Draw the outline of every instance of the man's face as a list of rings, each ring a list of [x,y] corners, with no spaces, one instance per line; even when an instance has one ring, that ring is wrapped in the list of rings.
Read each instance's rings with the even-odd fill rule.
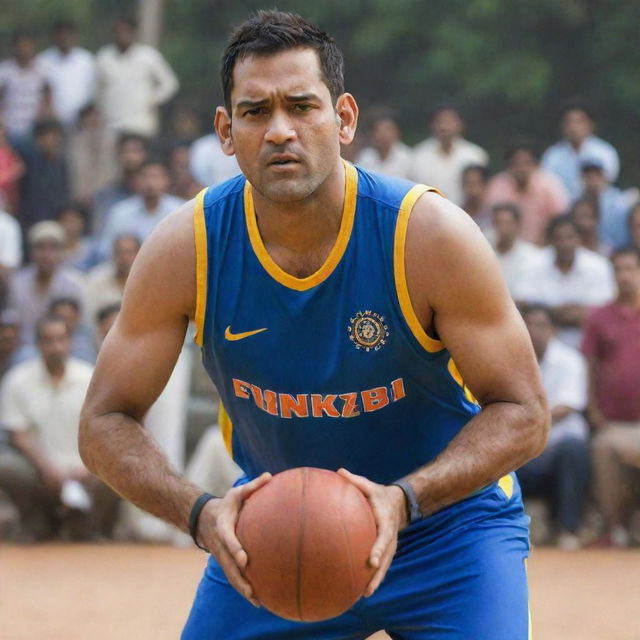
[[[36,136],[36,143],[41,152],[47,156],[54,157],[60,154],[62,150],[62,137],[60,132],[56,129],[47,129],[43,131]]]
[[[30,255],[32,261],[41,273],[52,273],[60,264],[63,258],[63,248],[60,243],[52,239],[44,239],[32,245]]]
[[[58,316],[64,320],[70,335],[74,333],[79,323],[80,315],[78,310],[72,305],[65,302],[65,303],[60,302],[54,306],[51,310],[52,315]]]
[[[47,322],[41,329],[40,336],[38,342],[38,348],[46,364],[52,368],[57,368],[64,365],[68,357],[70,350],[70,342],[67,327],[63,320]]]
[[[18,325],[5,324],[0,326],[0,355],[8,356],[14,352],[18,347],[20,334]]]
[[[36,56],[36,45],[34,40],[29,37],[21,37],[13,44],[13,56],[19,61],[23,63],[28,63]]]
[[[511,242],[517,238],[519,231],[519,223],[510,211],[502,209],[496,209],[493,214],[493,226],[496,233],[496,238],[498,242]]]
[[[617,256],[613,259],[614,275],[619,292],[624,295],[630,296],[634,296],[640,293],[640,259],[636,256],[624,253]]]
[[[117,22],[113,29],[113,41],[120,49],[125,50],[134,43],[136,35],[135,30],[129,25],[123,22]]]
[[[115,264],[117,273],[121,275],[128,275],[132,266],[139,249],[139,244],[133,237],[123,236],[114,241],[113,252],[113,260]]]
[[[164,194],[169,189],[169,177],[167,171],[163,166],[154,164],[144,167],[140,172],[138,180],[138,188],[141,195],[145,198],[158,198]]]
[[[437,113],[432,120],[432,132],[435,137],[442,141],[450,141],[460,136],[462,132],[463,126],[462,120],[456,111],[445,109]]]
[[[322,78],[318,57],[314,50],[307,48],[295,48],[267,56],[251,56],[236,63],[233,72],[233,89],[231,94],[230,137],[225,136],[226,115],[219,109],[216,121],[220,138],[230,140],[222,146],[226,153],[235,153],[239,165],[252,186],[266,199],[279,203],[299,202],[311,196],[327,179],[336,167],[340,152],[340,121],[333,104],[329,90]]]
[[[563,117],[561,125],[563,136],[573,143],[579,144],[593,133],[593,123],[587,114],[583,111],[579,109],[569,110]]]
[[[582,201],[575,205],[572,215],[574,221],[582,233],[589,235],[596,231],[598,223],[598,219],[594,205],[586,201]]]
[[[66,27],[56,29],[53,34],[53,41],[56,46],[63,51],[68,51],[76,45],[76,34],[74,30]]]
[[[537,309],[529,311],[524,314],[524,321],[530,335],[534,350],[539,358],[543,355],[549,342],[552,338],[554,334],[553,326],[547,313],[544,311]]]
[[[85,231],[86,223],[82,214],[75,209],[70,208],[60,213],[58,217],[58,223],[62,226],[66,233],[68,238],[75,240],[82,237]]]
[[[121,167],[124,172],[129,172],[136,171],[146,159],[146,150],[139,140],[130,139],[122,144],[119,151],[119,162]]]
[[[582,169],[582,177],[585,193],[596,195],[606,188],[607,182],[602,169],[593,167],[593,168]]]
[[[370,136],[371,143],[375,149],[381,152],[386,152],[399,140],[399,130],[395,122],[389,118],[384,118],[377,121],[372,128]]]
[[[486,184],[481,173],[476,170],[470,170],[463,173],[462,180],[462,189],[465,201],[480,201],[484,198],[486,190]]]
[[[534,171],[537,169],[537,163],[532,153],[523,149],[515,152],[511,157],[508,163],[508,169],[516,181],[520,184],[526,185]]]
[[[569,263],[573,261],[577,249],[580,243],[580,238],[577,232],[571,224],[562,224],[556,227],[551,236],[551,244],[555,250],[557,257],[560,262]]]

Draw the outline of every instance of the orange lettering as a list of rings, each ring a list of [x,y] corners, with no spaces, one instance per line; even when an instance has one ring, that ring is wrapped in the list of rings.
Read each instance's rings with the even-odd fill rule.
[[[264,410],[263,396],[261,388],[255,385],[251,385],[251,392],[253,396],[254,401],[257,407]]]
[[[265,406],[264,410],[270,414],[276,416],[278,415],[278,405],[277,401],[278,397],[275,391],[268,390],[264,390],[264,396]]]
[[[392,381],[391,385],[393,397],[394,402],[406,397],[406,393],[404,387],[403,379],[401,378]]]
[[[347,418],[354,417],[360,415],[360,411],[357,405],[357,396],[358,394],[354,392],[349,392],[351,393],[342,394],[339,396],[345,403],[342,410],[342,417]]]
[[[361,394],[363,402],[364,412],[372,412],[381,409],[389,404],[389,395],[386,387],[378,387],[373,389],[362,391]]]
[[[251,385],[245,382],[234,378],[233,381],[234,391],[236,396],[242,398],[249,398],[249,394],[247,390]]]
[[[281,417],[286,418],[292,418],[292,412],[298,417],[309,417],[309,412],[307,400],[307,394],[297,394],[295,398],[291,394],[280,393],[279,397]]]
[[[342,414],[335,408],[334,403],[338,396],[331,394],[324,396],[320,394],[311,394],[312,415],[316,418],[321,418],[325,414],[330,417],[337,418]]]

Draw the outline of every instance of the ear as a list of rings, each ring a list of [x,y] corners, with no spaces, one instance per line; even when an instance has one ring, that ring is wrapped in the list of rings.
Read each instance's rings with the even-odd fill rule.
[[[351,143],[355,135],[358,119],[359,109],[354,97],[349,93],[344,93],[338,99],[336,103],[336,112],[339,130],[339,139],[341,144],[346,145]]]
[[[234,155],[235,151],[231,133],[231,119],[225,107],[219,106],[216,109],[214,123],[214,127],[220,141],[223,152],[229,156]]]

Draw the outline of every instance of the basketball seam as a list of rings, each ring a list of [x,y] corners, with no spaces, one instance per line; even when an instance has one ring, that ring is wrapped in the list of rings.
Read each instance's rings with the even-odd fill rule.
[[[349,559],[349,572],[351,580],[351,593],[354,594],[356,585],[355,570],[353,552],[350,541],[350,537],[345,522],[344,517],[341,517],[341,523],[345,538]],[[343,485],[341,495],[341,512],[343,515],[345,510],[344,507],[346,486]],[[362,594],[358,594],[359,597]]]
[[[296,564],[297,568],[296,591],[296,598],[298,614],[298,618],[303,622],[302,609],[302,550],[304,542],[305,524],[305,501],[306,497],[308,476],[306,468],[302,468],[302,492],[299,510],[300,525],[298,528],[298,538]]]

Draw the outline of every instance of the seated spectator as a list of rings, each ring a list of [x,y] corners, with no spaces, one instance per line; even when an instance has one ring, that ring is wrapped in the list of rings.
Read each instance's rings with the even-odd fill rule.
[[[558,328],[557,336],[562,342],[576,348],[580,343],[582,325],[590,307],[603,304],[611,300],[614,295],[614,285],[611,267],[608,260],[602,256],[579,246],[580,240],[578,229],[569,215],[563,215],[551,221],[548,230],[548,237],[552,247],[544,250],[543,259],[523,276],[514,294],[514,298],[520,303],[541,304],[549,307],[555,324]]]
[[[18,316],[16,312],[12,310],[5,310],[0,312],[0,381],[10,368],[18,363],[18,351],[20,343],[20,325]]]
[[[627,215],[627,226],[630,238],[630,245],[639,251],[640,251],[640,201],[631,207]]]
[[[124,234],[116,237],[113,244],[111,260],[100,264],[93,268],[87,275],[86,312],[89,323],[93,324],[99,310],[109,305],[119,304],[122,298],[124,287],[136,256],[141,245],[140,239],[136,235]]]
[[[582,191],[582,185],[580,173],[581,162],[586,158],[597,158],[601,161],[608,182],[613,183],[617,179],[619,170],[619,159],[616,150],[608,143],[594,135],[594,121],[591,109],[584,100],[572,99],[564,105],[561,114],[561,126],[563,139],[546,150],[542,158],[542,167],[556,176],[560,179],[571,198],[578,198]]]
[[[51,301],[57,297],[71,297],[82,300],[82,277],[80,273],[62,266],[65,232],[57,222],[45,221],[35,225],[30,229],[28,237],[31,264],[14,273],[11,278],[9,292],[9,307],[18,311],[22,329],[21,335],[23,348],[28,352],[33,346],[34,333],[37,322],[46,312]]]
[[[34,144],[25,148],[23,155],[26,169],[21,184],[21,205],[19,219],[25,230],[40,221],[54,219],[57,212],[69,199],[68,173],[63,144],[62,126],[56,121],[52,120],[38,121],[34,128]]]
[[[70,343],[64,319],[46,317],[39,322],[37,329],[38,357],[16,366],[4,377],[0,390],[1,421],[9,432],[13,449],[0,453],[0,488],[8,494],[19,511],[25,539],[42,540],[60,534],[73,539],[86,539],[99,535],[110,536],[115,517],[118,499],[112,491],[86,470],[79,456],[77,442],[80,411],[92,373],[92,366],[69,356]]]
[[[108,213],[116,204],[136,194],[137,190],[137,181],[138,171],[147,158],[147,140],[139,135],[126,133],[119,137],[116,145],[118,177],[97,192],[94,201],[92,225],[95,239],[99,239],[104,229]]]
[[[198,183],[207,186],[215,186],[241,173],[235,156],[228,156],[222,152],[219,139],[216,134],[212,133],[199,138],[192,143],[189,154],[189,161],[190,173]]]
[[[594,492],[605,522],[606,536],[601,542],[622,547],[629,545],[628,523],[630,502],[633,486],[637,487],[640,467],[640,254],[636,249],[626,248],[614,252],[612,259],[618,291],[616,299],[605,306],[593,310],[587,319],[582,349],[588,361],[589,369],[589,391],[588,416],[595,433],[593,445]]]
[[[106,337],[116,320],[121,308],[119,303],[115,303],[104,306],[98,310],[94,319],[97,328],[96,337],[96,344],[99,351]]]
[[[463,195],[462,208],[478,225],[485,233],[491,225],[491,214],[486,205],[486,196],[489,177],[488,169],[482,165],[469,165],[462,171],[462,189]]]
[[[105,257],[109,255],[115,239],[118,235],[127,234],[132,234],[137,236],[143,241],[147,238],[160,221],[183,204],[184,200],[168,194],[169,182],[169,173],[167,167],[162,162],[150,160],[143,164],[139,171],[137,183],[139,194],[119,203],[109,212],[100,247],[100,255]]]
[[[589,197],[582,197],[575,202],[570,209],[569,213],[577,228],[580,235],[580,243],[583,248],[608,256],[611,251],[611,246],[602,242],[599,235],[598,230],[600,219],[600,211],[597,199]]]
[[[0,309],[5,307],[9,280],[12,272],[22,265],[22,233],[19,225],[13,216],[5,212],[0,210]]]
[[[524,465],[517,473],[525,498],[532,496],[547,496],[552,498],[552,511],[558,534],[557,541],[559,547],[568,550],[577,550],[581,545],[578,535],[581,525],[583,508],[587,493],[589,460],[587,440],[588,430],[582,413],[587,403],[587,374],[585,361],[579,352],[555,339],[551,315],[544,306],[532,306],[525,310],[523,315],[540,367],[541,375],[551,412],[552,425],[547,445],[542,454]]]
[[[393,112],[387,109],[377,109],[371,115],[368,133],[369,146],[363,149],[359,154],[355,162],[367,170],[395,177],[407,179],[410,174],[412,162],[412,153],[410,148],[401,141],[401,135],[397,120]]]
[[[48,315],[61,318],[66,322],[70,343],[70,354],[74,357],[89,363],[94,364],[96,359],[96,354],[91,333],[86,326],[81,323],[81,310],[80,303],[76,298],[67,297],[65,298],[57,298],[51,301],[48,311]]]
[[[95,264],[95,257],[94,244],[88,236],[89,215],[87,209],[79,203],[71,203],[61,208],[56,217],[57,221],[64,230],[66,235],[66,242],[63,250],[64,256],[63,265],[77,269],[81,271],[86,271]]]
[[[497,256],[508,288],[512,295],[517,292],[522,279],[536,266],[542,261],[543,251],[535,245],[524,240],[520,237],[521,219],[521,212],[516,205],[509,203],[498,203],[492,207],[492,229],[487,232],[487,237]]]
[[[489,182],[486,199],[487,205],[491,206],[499,202],[512,202],[518,206],[522,214],[522,238],[530,242],[540,245],[544,243],[544,232],[550,220],[564,211],[569,203],[567,195],[558,178],[539,168],[537,151],[533,145],[526,141],[518,141],[511,144],[506,154],[506,170],[493,177]]]
[[[0,207],[12,214],[17,214],[19,210],[19,185],[25,169],[22,160],[19,155],[12,147],[7,139],[4,127],[0,120]]]
[[[452,105],[440,105],[432,114],[430,123],[432,136],[417,145],[413,151],[413,168],[409,179],[436,187],[449,199],[456,204],[462,204],[463,196],[461,186],[461,177],[463,169],[471,164],[488,165],[488,156],[485,150],[463,138],[464,122],[458,109]]]
[[[625,223],[628,207],[623,192],[608,181],[605,175],[602,162],[597,159],[585,159],[581,164],[581,169],[585,196],[598,202],[600,217],[598,228],[598,232],[601,243],[612,248],[618,248],[628,245],[630,240],[627,227]]]
[[[194,179],[190,172],[189,165],[189,145],[185,143],[179,143],[174,146],[170,152],[169,157],[170,184],[169,191],[170,194],[185,200],[189,200],[193,198],[202,190],[203,186]]]

